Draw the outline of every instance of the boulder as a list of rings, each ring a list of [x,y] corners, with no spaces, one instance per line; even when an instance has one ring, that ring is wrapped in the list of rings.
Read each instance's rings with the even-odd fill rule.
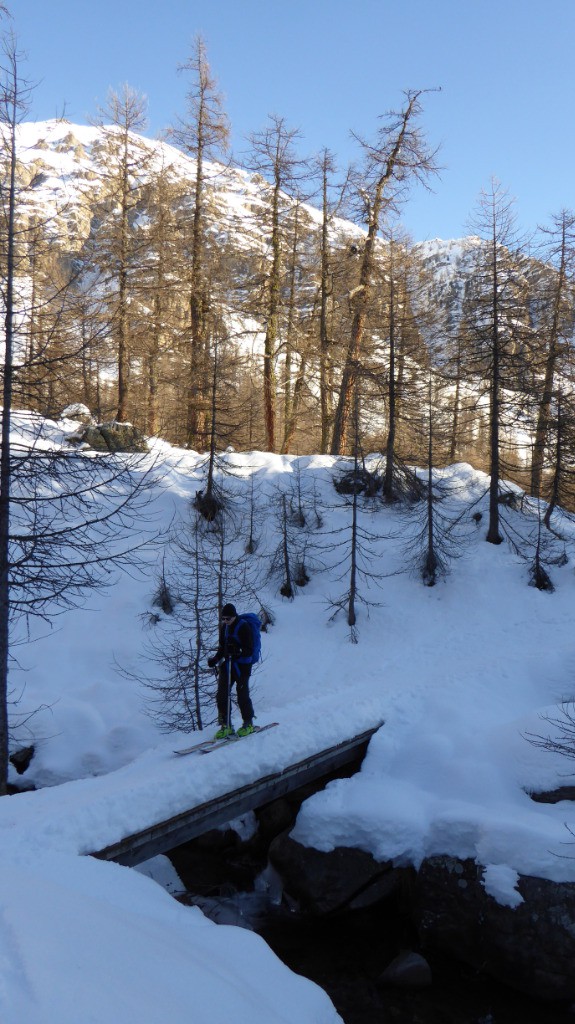
[[[23,774],[28,768],[35,753],[35,745],[30,745],[14,751],[10,756],[9,760],[16,770],[19,775]]]
[[[64,408],[61,413],[61,418],[74,420],[86,425],[93,424],[94,420],[88,407],[82,403],[72,403]]]
[[[370,854],[360,850],[339,847],[330,852],[324,852],[299,844],[286,832],[277,837],[271,844],[269,854],[271,862],[280,873],[290,894],[297,899],[304,911],[317,915],[343,910],[362,909],[379,901],[394,892],[399,884],[400,873],[393,868],[391,862],[379,863]]]
[[[470,965],[525,993],[546,1000],[575,1000],[575,883],[556,883],[531,876],[520,876],[517,887],[524,901],[514,907],[502,905],[486,892],[482,882],[484,868],[471,859],[461,860],[447,856],[438,856],[423,861],[418,874],[419,924],[423,948],[433,948]]]
[[[569,785],[565,785],[556,789],[537,792],[531,792],[529,795],[534,802],[554,804],[566,800],[575,801],[575,786]]]
[[[283,798],[279,798],[256,810],[256,816],[258,820],[260,837],[263,841],[268,843],[287,829],[290,829],[294,824],[296,813],[287,799]]]
[[[432,975],[430,966],[423,956],[412,951],[406,950],[397,955],[385,969],[378,980],[380,985],[412,990],[426,988],[432,984]]]
[[[87,425],[83,431],[77,433],[77,438],[80,443],[85,443],[95,450],[114,453],[119,452],[147,452],[148,448],[145,438],[138,429],[129,423],[119,423],[115,421],[96,425]]]

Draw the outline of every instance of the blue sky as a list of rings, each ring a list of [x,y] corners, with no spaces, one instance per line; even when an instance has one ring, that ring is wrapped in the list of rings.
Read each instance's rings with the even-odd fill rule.
[[[327,145],[344,166],[359,155],[349,130],[370,137],[376,132],[379,116],[402,103],[402,89],[442,87],[425,98],[424,123],[430,142],[442,145],[439,159],[444,169],[431,195],[419,188],[404,209],[403,222],[415,239],[458,237],[467,232],[478,194],[495,175],[516,199],[520,226],[531,229],[562,208],[575,208],[575,71],[575,0],[331,0],[179,0],[8,0],[21,50],[28,56],[22,72],[38,83],[32,99],[31,120],[65,115],[83,124],[105,100],[108,89],[126,82],[149,97],[149,135],[156,135],[185,109],[186,80],[175,70],[186,58],[194,35],[201,32],[232,123],[234,151],[246,151],[245,135],[263,127],[270,112],[302,131],[301,154],[314,154]]]

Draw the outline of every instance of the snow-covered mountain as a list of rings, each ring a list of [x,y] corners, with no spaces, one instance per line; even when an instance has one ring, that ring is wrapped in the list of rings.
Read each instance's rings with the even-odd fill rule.
[[[53,243],[53,254],[67,261],[79,255],[110,202],[107,178],[110,140],[121,129],[79,125],[64,119],[21,123],[17,128],[17,154],[18,214],[23,225],[32,228],[37,224]],[[250,288],[242,278],[247,257],[263,261],[270,255],[272,186],[259,174],[230,165],[204,161],[204,178],[209,194],[204,213],[217,247],[226,249],[230,287]],[[464,299],[472,293],[477,270],[477,255],[484,243],[475,235],[455,239],[438,239],[413,243],[413,251],[420,261],[423,272],[418,295],[411,298],[415,309],[423,310],[426,304],[444,313],[444,329],[452,332],[460,321]],[[130,166],[131,182],[140,197],[131,217],[145,225],[154,199],[149,182],[161,171],[178,190],[177,203],[183,213],[193,204],[197,161],[165,140],[153,140],[132,132],[127,133],[132,150]],[[312,298],[319,279],[319,251],[322,217],[320,208],[282,193],[283,210],[296,210],[304,251],[308,250],[305,287]],[[540,312],[528,295],[530,287],[549,271],[542,262],[524,255],[517,269],[518,278],[524,278],[525,305],[520,315],[527,329],[536,326]],[[334,249],[357,256],[366,233],[362,225],[336,215],[330,221],[330,240]],[[228,302],[228,324],[241,319],[237,336],[243,334],[253,339],[263,327],[253,315],[235,310],[233,302]],[[30,269],[22,258],[18,272],[25,281]],[[346,289],[339,301],[348,302]]]
[[[88,236],[95,205],[102,189],[102,170],[97,158],[104,146],[105,135],[114,129],[78,125],[62,120],[24,123],[18,126],[17,143],[19,182],[27,188],[20,198],[31,216],[45,222],[64,253],[77,251]],[[205,172],[212,191],[210,216],[217,225],[219,236],[233,242],[239,253],[243,250],[263,250],[269,242],[256,215],[270,200],[269,187],[261,176],[236,167],[206,162]],[[426,266],[436,281],[438,294],[459,296],[462,278],[471,271],[467,255],[477,247],[477,239],[467,238],[453,241],[433,240],[417,246]],[[141,175],[142,182],[153,172],[168,169],[174,180],[186,183],[192,196],[196,171],[195,160],[165,141],[148,139],[132,132],[131,137],[147,156]],[[331,226],[334,236],[354,242],[361,241],[363,230],[349,220],[337,217]],[[313,231],[321,225],[321,212],[310,203],[300,203],[300,217]]]
[[[54,236],[59,238],[62,249],[76,250],[88,236],[93,209],[102,189],[102,167],[98,160],[105,146],[106,137],[116,129],[77,125],[64,120],[22,123],[17,129],[17,154],[19,165],[19,180],[28,189],[22,196],[23,205],[34,215],[49,221]],[[262,237],[254,213],[265,201],[263,194],[264,181],[260,176],[241,169],[206,161],[204,171],[212,192],[212,217],[218,224],[222,237],[232,237],[239,250],[262,244]],[[135,133],[129,133],[134,145],[141,149],[141,170],[134,169],[134,178],[143,183],[155,172],[168,171],[173,180],[185,182],[193,195],[196,170],[196,161],[165,141],[148,139]],[[306,214],[312,222],[320,223],[320,213],[310,206],[305,206]],[[350,224],[350,232],[356,233]]]

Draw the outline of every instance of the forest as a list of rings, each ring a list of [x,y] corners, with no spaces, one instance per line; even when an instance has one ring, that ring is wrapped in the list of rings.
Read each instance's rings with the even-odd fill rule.
[[[142,432],[197,451],[233,447],[285,453],[383,454],[387,465],[381,490],[386,501],[396,500],[394,467],[467,461],[491,474],[495,502],[502,476],[554,504],[573,507],[574,435],[572,373],[575,215],[564,209],[528,238],[518,236],[513,200],[498,181],[488,183],[473,212],[474,234],[458,243],[416,243],[401,230],[401,209],[415,183],[431,187],[439,156],[425,136],[423,92],[407,91],[401,108],[386,114],[372,140],[357,139],[358,163],[342,171],[329,148],[307,161],[300,156],[299,134],[277,115],[249,139],[242,170],[232,165],[227,150],[229,124],[202,38],[196,38],[183,71],[188,89],[186,117],[176,120],[164,143],[145,138],[146,100],[128,86],[110,94],[83,144],[74,125],[24,123],[33,96],[20,79],[17,54],[6,52],[2,99],[3,158],[0,271],[11,357],[11,403],[56,418],[70,402],[85,404],[98,422],[131,422]],[[70,157],[56,185],[48,151],[52,148]],[[41,131],[56,132],[52,144]]]

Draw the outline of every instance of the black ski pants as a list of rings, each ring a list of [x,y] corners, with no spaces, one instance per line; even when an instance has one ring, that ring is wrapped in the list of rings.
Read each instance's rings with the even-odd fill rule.
[[[249,690],[249,681],[251,673],[251,664],[238,663],[232,661],[230,686],[236,685],[236,696],[243,723],[252,723],[254,712]],[[228,659],[220,663],[218,675],[217,702],[219,724],[228,724],[229,701],[228,686]]]

